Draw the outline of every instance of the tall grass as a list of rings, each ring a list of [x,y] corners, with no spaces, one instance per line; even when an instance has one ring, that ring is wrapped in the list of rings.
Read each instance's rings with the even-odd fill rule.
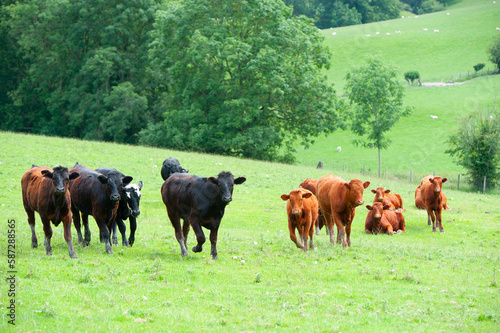
[[[427,224],[426,213],[413,207],[412,201],[415,184],[335,171],[207,155],[131,146],[0,132],[0,216],[5,224],[7,219],[16,220],[17,310],[16,332],[180,331],[185,332],[214,331],[405,331],[496,331],[500,323],[499,291],[500,261],[499,196],[458,192],[443,186],[452,210],[443,213],[445,234],[433,234]],[[52,257],[45,256],[43,247],[30,249],[30,231],[21,200],[20,177],[32,164],[72,166],[76,161],[89,167],[111,166],[144,182],[136,241],[133,248],[113,247],[114,255],[106,255],[103,245],[98,242],[96,223],[90,219],[93,238],[89,247],[82,248],[73,235],[78,260],[69,259],[61,228],[54,228]],[[330,246],[326,234],[315,235],[315,250],[304,253],[291,242],[288,235],[285,205],[279,196],[295,188],[306,178],[316,178],[333,171],[346,179],[358,177],[372,182],[368,190],[381,185],[403,195],[407,233],[393,236],[364,234],[364,223],[367,210],[362,206],[357,208],[352,231],[352,247]],[[159,169],[163,160],[170,156],[176,157],[193,174],[212,176],[225,169],[248,180],[234,189],[233,201],[228,207],[219,232],[219,261],[211,260],[207,244],[202,253],[190,253],[186,259],[182,257],[160,196],[161,179]],[[5,314],[9,300],[5,283],[0,298],[1,313]],[[0,243],[4,250],[7,240],[6,228],[1,228]],[[12,330],[3,314],[0,331]],[[188,241],[188,250],[196,243],[192,231]],[[43,237],[40,220],[37,215],[37,235]],[[4,282],[8,271],[5,264],[0,266]],[[365,202],[371,204],[372,193],[365,191]]]

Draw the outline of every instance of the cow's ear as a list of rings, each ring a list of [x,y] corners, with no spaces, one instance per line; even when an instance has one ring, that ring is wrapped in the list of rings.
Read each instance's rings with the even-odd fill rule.
[[[371,182],[367,181],[363,183],[364,189],[365,189],[371,184],[369,183]]]
[[[383,210],[389,210],[390,208],[390,206],[388,205],[384,205],[383,208]]]
[[[125,176],[122,180],[122,183],[125,184],[130,184],[132,182],[133,178],[134,177],[129,176]]]
[[[385,193],[390,193],[390,189],[386,189],[388,190],[385,190]]]
[[[142,189],[143,185],[143,181],[139,181],[138,186],[140,191]]]
[[[350,188],[350,184],[349,183],[345,183],[343,184],[346,189],[349,190]]]
[[[429,182],[432,183],[434,182],[434,178],[429,178]]]
[[[302,197],[305,198],[309,198],[313,195],[312,194],[311,192],[307,192],[303,194]]]
[[[42,170],[41,172],[43,176],[49,178],[53,178],[53,173],[48,170]]]
[[[287,201],[289,199],[289,195],[285,194],[283,194],[282,193],[281,198],[283,201]]]
[[[374,189],[372,189],[371,192],[375,194],[376,194],[376,190]]]
[[[246,178],[244,177],[239,177],[234,180],[234,184],[241,184],[245,182],[246,180]]]
[[[442,181],[442,183],[445,183],[447,180],[447,178],[443,178]]]
[[[72,180],[78,178],[80,176],[78,172],[72,172],[69,176],[69,180]]]
[[[107,184],[108,182],[108,178],[106,176],[102,175],[98,175],[97,179],[103,184]]]
[[[216,185],[218,185],[218,181],[217,178],[213,177],[209,177],[208,176],[207,181]]]
[[[371,205],[367,205],[366,208],[369,210],[373,210],[373,207]]]

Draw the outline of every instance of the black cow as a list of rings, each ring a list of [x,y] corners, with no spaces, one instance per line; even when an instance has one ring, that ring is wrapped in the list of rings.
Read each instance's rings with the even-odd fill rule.
[[[31,246],[35,249],[38,245],[37,238],[35,232],[35,216],[34,211],[38,212],[42,221],[45,237],[44,243],[47,255],[52,255],[51,239],[53,234],[50,221],[57,227],[62,220],[64,231],[64,237],[67,243],[70,257],[76,259],[77,257],[72,244],[71,233],[71,226],[70,195],[68,188],[70,180],[80,176],[77,172],[69,173],[67,167],[57,166],[52,169],[45,167],[34,166],[24,174],[21,180],[23,204],[28,217],[28,222],[32,231]]]
[[[106,252],[112,255],[112,250],[110,242],[110,231],[118,208],[122,190],[123,183],[129,184],[133,178],[129,176],[124,177],[117,171],[113,171],[109,175],[105,175],[76,163],[70,172],[78,172],[81,176],[70,182],[71,206],[73,217],[73,222],[77,231],[79,242],[85,246],[90,243],[91,236],[88,224],[88,216],[92,215],[96,221],[102,234],[105,244]],[[85,230],[85,240],[82,238],[80,220],[80,211]]]
[[[183,168],[182,168],[178,160],[174,158],[170,157],[168,159],[164,160],[161,170],[161,175],[164,181],[168,179],[173,173],[187,173],[190,171]]]
[[[233,175],[229,172],[220,172],[217,178],[211,177],[207,178],[181,173],[177,173],[170,176],[163,184],[161,190],[162,198],[167,210],[169,218],[175,230],[175,236],[180,245],[182,256],[187,256],[187,238],[191,225],[197,237],[197,245],[192,248],[193,252],[201,252],[203,244],[205,243],[205,236],[201,227],[204,227],[210,230],[211,253],[212,259],[218,259],[216,247],[218,229],[225,210],[226,205],[232,200],[233,186],[236,184],[241,184],[246,181],[246,177],[239,177],[235,179]],[[183,220],[182,230],[180,222],[181,217]]]
[[[132,246],[135,240],[135,233],[137,226],[136,218],[140,215],[140,211],[139,207],[141,194],[140,191],[143,185],[142,180],[137,184],[123,184],[122,193],[116,216],[112,226],[112,243],[117,245],[118,244],[116,228],[118,227],[122,236],[122,245],[127,247]],[[108,175],[116,170],[112,168],[99,167],[95,170],[105,175]],[[127,243],[126,233],[126,227],[124,221],[128,218],[129,219],[130,227],[130,236]],[[122,179],[126,177],[122,172],[121,174]],[[103,240],[101,233],[101,240]]]

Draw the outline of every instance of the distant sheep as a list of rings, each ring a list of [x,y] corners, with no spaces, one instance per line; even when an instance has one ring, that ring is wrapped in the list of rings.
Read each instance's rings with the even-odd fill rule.
[[[341,147],[339,147],[341,146],[337,147],[337,152],[341,152]]]
[[[438,116],[431,115],[429,116],[433,119],[438,119]]]
[[[423,28],[424,31],[428,31],[428,29],[427,28]]]
[[[495,29],[498,31],[500,31],[500,28],[498,27]]]
[[[439,30],[435,29],[434,28],[434,33],[439,33]]]
[[[332,35],[335,36],[336,34],[336,32],[333,32]]]
[[[390,36],[390,33],[386,33],[387,36]]]

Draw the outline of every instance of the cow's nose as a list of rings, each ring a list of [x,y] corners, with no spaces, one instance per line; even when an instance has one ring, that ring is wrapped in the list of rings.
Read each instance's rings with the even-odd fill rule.
[[[379,197],[378,200],[380,202],[384,201],[383,200],[383,197]]]
[[[373,217],[376,219],[380,219],[381,217],[381,215],[379,214],[377,214]]]
[[[120,196],[118,195],[111,195],[110,199],[112,200],[110,201],[116,201],[120,200]]]
[[[59,187],[55,189],[56,193],[64,193],[65,191],[64,187]]]
[[[442,190],[438,188],[434,190],[436,191],[434,192],[438,193]]]
[[[300,211],[298,210],[294,210],[291,212],[295,215],[299,215]]]
[[[232,197],[230,196],[225,196],[224,198],[223,196],[223,201],[226,203],[228,203],[232,201]]]
[[[135,210],[132,212],[132,216],[134,217],[138,217],[140,214],[140,210]]]
[[[359,200],[357,203],[359,204],[357,205],[363,205],[364,203],[364,201],[363,200]]]

